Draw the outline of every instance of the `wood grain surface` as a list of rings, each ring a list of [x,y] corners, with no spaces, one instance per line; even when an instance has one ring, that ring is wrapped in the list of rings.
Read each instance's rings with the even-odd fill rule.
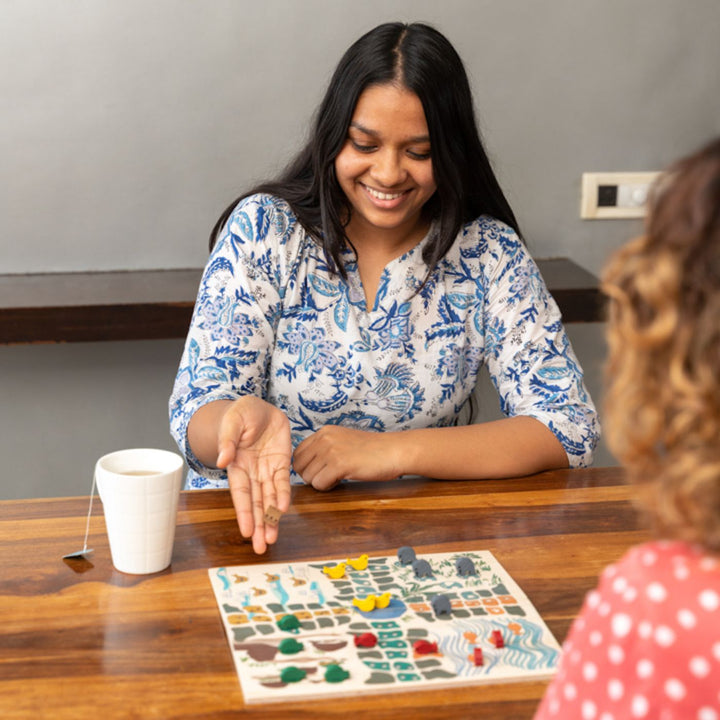
[[[159,574],[143,576],[124,575],[112,567],[100,501],[96,502],[88,543],[95,551],[89,562],[65,562],[61,556],[82,547],[88,498],[70,498],[0,502],[0,718],[102,718],[229,718],[241,716],[297,719],[351,716],[370,718],[488,718],[515,720],[531,718],[546,684],[525,682],[449,690],[362,696],[341,700],[245,707],[207,572],[214,566],[395,553],[401,545],[411,545],[420,553],[489,549],[524,590],[560,643],[602,567],[620,557],[629,546],[648,538],[639,526],[621,470],[614,468],[546,472],[530,477],[499,481],[445,482],[414,478],[379,484],[353,482],[324,495],[306,487],[294,488],[292,508],[280,521],[280,540],[260,559],[240,536],[228,491],[219,490],[182,492],[172,566]]]

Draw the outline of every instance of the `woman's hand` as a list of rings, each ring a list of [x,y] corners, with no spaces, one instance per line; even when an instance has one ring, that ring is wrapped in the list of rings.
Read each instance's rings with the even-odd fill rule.
[[[363,481],[381,481],[396,478],[399,474],[394,457],[394,433],[368,432],[335,425],[326,425],[299,444],[294,453],[293,467],[305,482],[317,490],[330,490],[344,479]]]
[[[264,514],[271,505],[283,512],[287,511],[290,504],[290,469],[292,452],[289,420],[283,412],[269,403],[255,396],[244,396],[229,404],[221,419],[218,434],[218,448],[217,467],[227,469],[229,484],[241,534],[245,538],[252,537],[253,548],[256,553],[264,553],[268,545],[277,541],[278,527],[265,523]]]

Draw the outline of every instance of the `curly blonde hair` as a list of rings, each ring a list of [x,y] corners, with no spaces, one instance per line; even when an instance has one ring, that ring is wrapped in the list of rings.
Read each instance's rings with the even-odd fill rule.
[[[609,299],[606,422],[609,447],[625,467],[629,480],[638,486],[638,502],[659,535],[699,543],[713,551],[720,551],[720,137],[703,149],[671,166],[654,189],[644,235],[614,253],[603,275],[603,289]]]

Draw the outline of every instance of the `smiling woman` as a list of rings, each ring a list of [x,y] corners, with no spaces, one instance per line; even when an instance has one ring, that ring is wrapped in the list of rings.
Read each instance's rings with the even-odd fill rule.
[[[204,274],[170,406],[171,429],[191,468],[188,487],[231,487],[241,531],[260,553],[277,538],[277,527],[264,523],[267,507],[288,508],[292,480],[326,491],[344,480],[386,480],[407,474],[449,479],[506,477],[590,462],[598,434],[596,414],[556,306],[521,239],[516,219],[497,181],[477,131],[470,88],[462,62],[447,38],[426,24],[387,23],[362,36],[342,57],[317,113],[310,140],[280,178],[260,186],[230,204],[211,233],[212,253]],[[485,365],[500,395],[505,420],[466,426],[457,426]]]

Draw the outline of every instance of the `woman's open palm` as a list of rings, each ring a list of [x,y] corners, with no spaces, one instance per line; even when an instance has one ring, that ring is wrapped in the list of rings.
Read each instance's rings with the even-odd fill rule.
[[[242,537],[252,537],[254,552],[263,553],[268,545],[276,541],[278,534],[278,526],[266,523],[264,517],[269,507],[274,506],[284,513],[290,506],[290,471],[292,450],[289,421],[283,412],[260,398],[253,396],[244,396],[230,405],[221,422],[218,441],[219,452],[217,462],[218,467],[227,469],[229,485]]]

